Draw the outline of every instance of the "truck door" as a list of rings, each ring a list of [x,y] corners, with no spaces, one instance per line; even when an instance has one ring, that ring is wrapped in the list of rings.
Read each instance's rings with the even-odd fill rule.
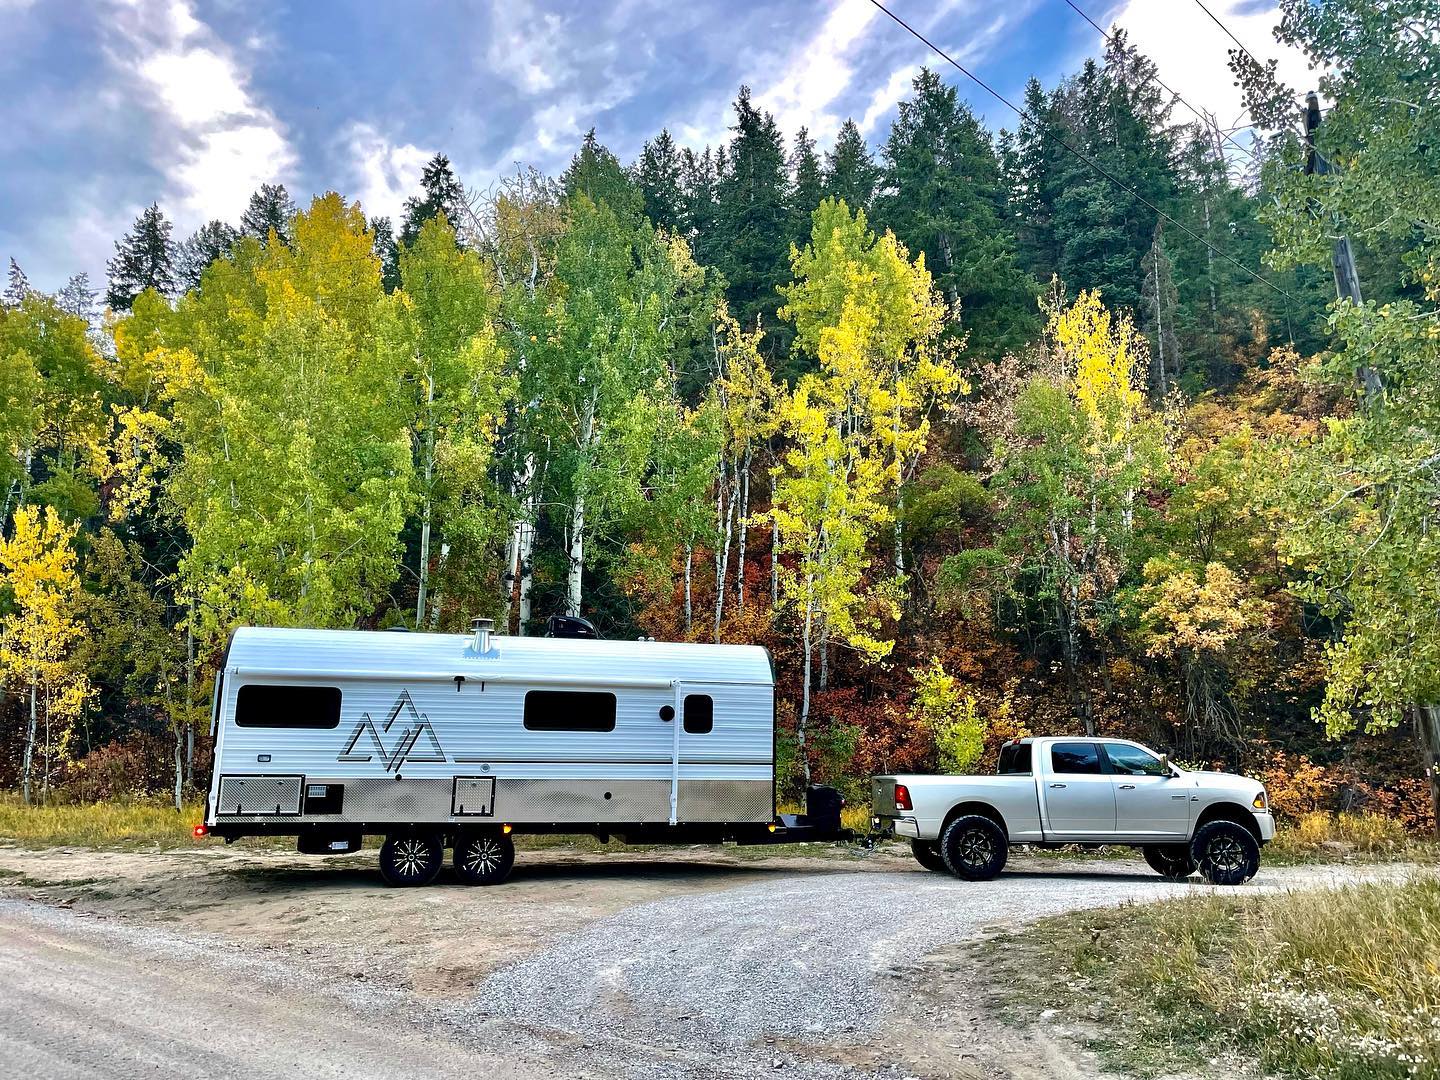
[[[1106,759],[1097,743],[1086,741],[1065,741],[1050,744],[1039,780],[1046,823],[1044,827],[1047,839],[1075,840],[1088,839],[1111,839],[1116,825],[1116,794]]]
[[[1193,792],[1189,783],[1166,766],[1153,754],[1139,746],[1107,742],[1102,746],[1111,765],[1116,795],[1116,835],[1146,839],[1185,839],[1189,834]]]

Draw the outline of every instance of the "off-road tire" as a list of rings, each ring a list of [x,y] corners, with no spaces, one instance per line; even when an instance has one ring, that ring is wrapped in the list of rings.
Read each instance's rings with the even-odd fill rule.
[[[1196,864],[1186,844],[1172,844],[1170,845],[1145,845],[1142,850],[1146,863],[1163,878],[1172,881],[1182,881],[1190,877],[1196,870]]]
[[[912,839],[910,843],[912,854],[924,869],[937,872],[949,872],[935,842]]]
[[[453,858],[456,876],[462,883],[470,885],[495,885],[507,880],[513,867],[516,849],[510,836],[498,831],[484,831],[464,834],[456,839]]]
[[[1251,832],[1242,825],[1228,820],[1216,820],[1203,825],[1196,833],[1190,845],[1190,854],[1202,876],[1212,884],[1232,886],[1243,884],[1255,875],[1259,867],[1260,845]]]
[[[988,880],[997,876],[1003,869],[1008,858],[1008,840],[1004,830],[991,819],[980,815],[962,815],[949,822],[942,832],[938,846],[946,868],[959,879],[974,881]]]
[[[444,856],[444,837],[437,833],[418,832],[393,834],[387,837],[380,850],[379,865],[382,877],[388,885],[399,887],[423,886],[433,882],[443,866]]]

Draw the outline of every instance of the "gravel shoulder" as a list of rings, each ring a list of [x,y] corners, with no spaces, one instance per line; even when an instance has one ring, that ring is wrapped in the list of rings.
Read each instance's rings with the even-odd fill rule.
[[[444,882],[422,890],[387,890],[366,856],[333,860],[279,853],[207,848],[175,853],[0,850],[0,941],[0,971],[7,977],[77,968],[82,986],[116,979],[137,1004],[230,995],[224,1007],[264,1031],[277,1022],[276,1047],[314,1022],[365,1048],[369,1031],[398,1032],[438,1048],[430,1063],[444,1076],[450,1050],[503,1063],[516,1077],[533,1068],[569,1076],[736,1077],[772,1070],[803,1077],[1050,1077],[1100,1075],[1090,1059],[1069,1047],[1062,1031],[1005,1028],[989,1013],[986,973],[975,970],[969,942],[1049,914],[1090,907],[1161,900],[1204,886],[1166,884],[1137,861],[1016,858],[1002,879],[975,885],[924,871],[897,848],[861,856],[744,858],[713,848],[621,854],[550,851],[524,853],[511,883],[491,890]],[[1406,870],[1328,866],[1266,868],[1248,889],[1320,886]],[[51,1009],[37,985],[38,1007],[0,1010],[0,1073],[41,1075],[45,1068],[7,1069],[16,1031]],[[286,1007],[248,1018],[242,1009],[261,987]],[[143,1023],[135,1030],[139,1048],[170,1036]],[[61,1028],[31,1031],[31,1046],[65,1038]],[[75,1025],[88,1012],[83,995],[68,1014]],[[27,942],[26,919],[41,929]],[[375,1057],[379,1076],[393,1061]],[[120,971],[133,959],[133,980]]]

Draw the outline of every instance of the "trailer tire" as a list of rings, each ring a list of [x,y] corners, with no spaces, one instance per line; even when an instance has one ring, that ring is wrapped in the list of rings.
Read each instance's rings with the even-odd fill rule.
[[[454,849],[454,868],[458,879],[466,885],[495,885],[504,882],[512,871],[515,855],[514,845],[511,837],[499,831],[483,831],[464,834],[457,838]]]
[[[409,887],[426,885],[434,881],[443,865],[444,837],[438,833],[395,833],[387,837],[380,850],[379,865],[382,877],[388,885],[399,887]]]
[[[1212,821],[1202,826],[1195,834],[1190,846],[1190,853],[1203,877],[1212,884],[1232,886],[1243,884],[1255,875],[1259,867],[1260,851],[1258,842],[1249,830],[1235,822],[1223,819]]]
[[[949,872],[935,842],[912,839],[910,842],[912,853],[917,861],[926,870],[938,872]]]
[[[946,868],[959,879],[974,881],[994,879],[1003,870],[1008,858],[1008,839],[1003,828],[990,818],[976,814],[958,816],[946,825],[942,832],[938,846]]]
[[[1145,845],[1142,850],[1145,861],[1154,871],[1167,880],[1174,881],[1183,881],[1195,872],[1197,866],[1186,844],[1166,844],[1164,845]]]

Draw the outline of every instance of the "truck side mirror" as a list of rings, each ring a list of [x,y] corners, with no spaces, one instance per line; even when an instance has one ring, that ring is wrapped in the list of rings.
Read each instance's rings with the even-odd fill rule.
[[[1165,772],[1166,778],[1173,778],[1175,774],[1170,761],[1168,754],[1162,754],[1160,757],[1160,762]]]

